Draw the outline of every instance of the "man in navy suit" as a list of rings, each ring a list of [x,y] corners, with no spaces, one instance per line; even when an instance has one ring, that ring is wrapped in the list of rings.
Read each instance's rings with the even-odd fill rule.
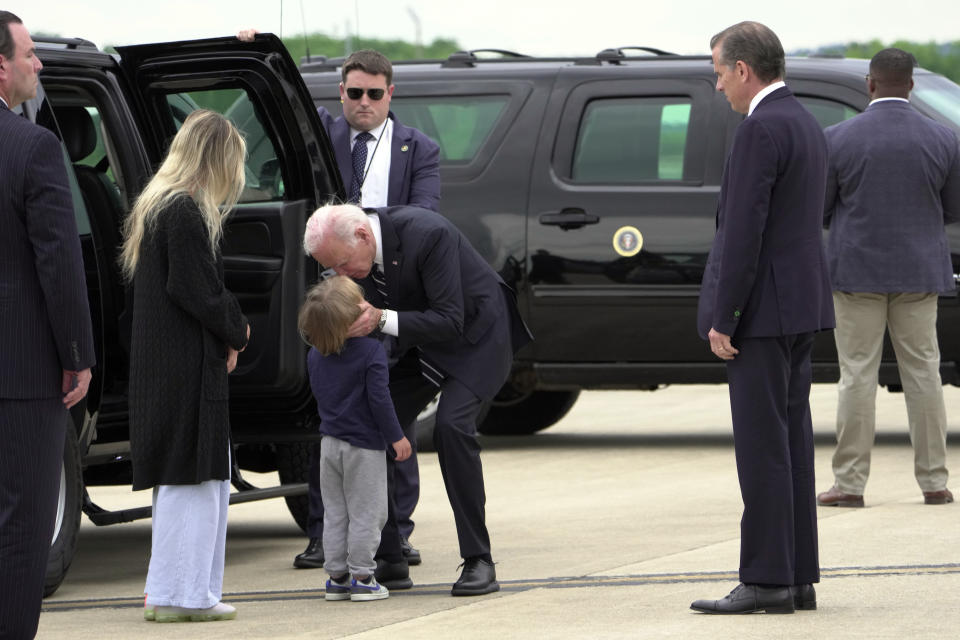
[[[396,362],[390,369],[390,389],[400,424],[409,424],[440,389],[442,393],[437,409],[434,439],[447,493],[454,515],[464,570],[452,590],[453,595],[480,595],[498,590],[485,519],[485,491],[475,423],[484,401],[493,399],[509,374],[515,352],[532,339],[518,312],[513,292],[450,221],[435,212],[413,207],[389,207],[365,212],[354,205],[320,207],[308,221],[303,246],[320,264],[361,281],[368,301],[351,330],[351,335],[367,335],[378,330],[397,339]],[[392,570],[403,558],[395,514],[391,508],[378,553],[378,580],[387,584],[394,578],[410,587],[410,579]],[[391,465],[388,461],[389,503],[393,506]]]
[[[29,32],[14,14],[0,10],[0,443],[0,640],[33,638],[38,624],[48,554],[55,524],[64,438],[77,436],[66,430],[70,415],[67,411],[86,395],[94,362],[93,340],[80,247],[62,149],[55,135],[10,111],[36,94],[40,67]]]
[[[861,507],[870,467],[870,450],[874,440],[876,391],[885,330],[889,333],[895,351],[906,403],[909,429],[915,454],[914,471],[926,504],[946,504],[954,500],[947,486],[946,447],[947,421],[939,369],[940,357],[936,328],[938,293],[956,294],[949,243],[943,225],[960,220],[960,150],[954,131],[918,113],[907,101],[913,86],[913,55],[893,47],[878,52],[871,61],[867,85],[872,100],[864,113],[825,130],[830,157],[824,214],[831,226],[827,250],[837,321],[835,336],[841,374],[837,420],[837,446],[833,458],[834,486],[817,497],[819,505]]]
[[[365,207],[409,205],[437,211],[440,197],[439,146],[417,129],[402,125],[388,109],[394,89],[391,63],[384,55],[372,50],[362,50],[353,53],[343,63],[340,90],[343,115],[335,119],[323,106],[317,110],[333,145],[339,169],[351,201]],[[420,552],[408,543],[414,527],[411,517],[419,498],[419,472],[415,447],[414,454],[396,467],[397,520],[400,527],[405,557],[410,564],[421,564]],[[319,446],[311,453],[310,490],[310,512],[307,530],[310,540],[306,549],[294,559],[294,565],[300,568],[322,568],[324,560],[322,546],[323,509],[319,485]],[[410,424],[403,423],[406,437],[415,444],[415,418]],[[358,135],[367,138],[358,143]]]
[[[833,307],[821,240],[826,169],[826,145],[820,127],[784,84],[785,63],[782,45],[772,30],[756,22],[742,22],[717,34],[710,40],[718,91],[723,91],[734,110],[748,116],[738,127],[725,165],[717,216],[717,231],[703,279],[698,312],[698,330],[716,356],[726,361],[738,473],[744,507],[741,523],[740,585],[721,600],[696,600],[690,608],[707,613],[793,612],[797,608],[816,608],[813,584],[819,580],[812,426],[809,405],[811,378],[810,355],[815,332],[833,327]]]
[[[410,205],[438,211],[440,195],[439,146],[419,130],[402,125],[388,109],[395,88],[392,82],[392,66],[389,60],[377,51],[363,50],[352,53],[345,61],[342,68],[342,81],[339,88],[344,114],[336,119],[322,106],[318,110],[331,141],[349,201],[368,207]],[[364,163],[355,170],[355,148],[358,135],[365,139]],[[362,199],[357,199],[358,188]]]

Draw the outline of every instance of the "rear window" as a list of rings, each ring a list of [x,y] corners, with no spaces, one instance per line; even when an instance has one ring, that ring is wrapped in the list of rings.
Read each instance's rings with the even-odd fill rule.
[[[587,104],[581,119],[572,166],[572,178],[574,182],[597,183],[632,183],[656,181],[678,181],[683,179],[687,134],[690,122],[691,102],[688,98],[636,97],[593,100]]]
[[[490,135],[509,101],[509,95],[470,95],[464,96],[448,96],[394,97],[391,103],[391,109],[401,123],[419,130],[431,138],[440,146],[440,163],[466,164],[472,161]]]

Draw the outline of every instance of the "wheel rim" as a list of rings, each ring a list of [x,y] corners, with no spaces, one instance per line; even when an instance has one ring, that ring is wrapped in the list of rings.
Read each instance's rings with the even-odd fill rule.
[[[57,510],[54,530],[51,545],[55,543],[61,530],[65,512],[66,500],[66,476],[65,467],[62,463],[61,468]]]

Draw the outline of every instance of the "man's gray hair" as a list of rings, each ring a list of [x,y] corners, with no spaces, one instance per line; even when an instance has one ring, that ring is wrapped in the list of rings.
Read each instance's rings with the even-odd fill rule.
[[[779,38],[771,29],[758,22],[744,21],[729,27],[713,36],[710,42],[711,51],[720,44],[719,64],[732,68],[738,61],[742,61],[749,66],[761,81],[768,84],[783,78],[785,74],[785,54]]]
[[[327,204],[316,210],[307,221],[305,229],[303,244],[306,254],[312,256],[323,244],[325,237],[330,234],[343,242],[349,247],[354,247],[357,243],[355,231],[359,225],[369,224],[368,216],[360,207],[350,204]]]

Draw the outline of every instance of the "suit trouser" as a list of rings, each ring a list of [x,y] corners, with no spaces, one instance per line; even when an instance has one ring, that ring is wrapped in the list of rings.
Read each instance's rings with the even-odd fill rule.
[[[485,522],[485,493],[479,443],[477,439],[476,420],[482,407],[482,401],[471,391],[454,378],[447,376],[439,389],[442,393],[437,407],[434,441],[446,490],[455,519],[461,558],[490,555],[490,541]],[[390,391],[400,424],[410,424],[436,395],[437,387],[422,377],[415,354],[409,354],[390,370]],[[388,482],[388,518],[381,536],[381,544],[377,556],[391,562],[397,562],[402,558],[399,529],[396,516],[395,483],[395,461],[388,456],[387,476]]]
[[[348,572],[354,575],[370,576],[377,569],[374,557],[380,541],[381,530],[387,518],[386,451],[360,448],[331,436],[325,436],[321,442],[321,458],[320,477],[323,490],[324,512],[323,544],[325,560],[324,567],[330,575],[338,577]]]
[[[146,604],[157,606],[173,606],[189,608],[209,608],[221,601],[225,556],[225,543],[230,490],[230,480],[210,480],[190,485],[158,485],[153,492],[152,533],[152,548],[145,588]]]
[[[47,562],[55,524],[65,432],[69,417],[60,398],[23,400],[0,399],[0,550],[0,640],[23,640],[35,637],[39,619]]]
[[[414,523],[411,517],[419,500],[419,470],[417,456],[416,431],[416,418],[402,429],[414,449],[409,459],[396,464],[395,472],[397,520],[401,536],[408,539],[414,530]],[[307,533],[310,538],[323,538],[324,510],[319,478],[320,474],[320,442],[312,444],[311,450],[308,483],[308,496],[309,512],[307,526]]]
[[[809,399],[813,333],[779,337],[739,339],[735,341],[740,353],[727,366],[737,466],[744,508],[741,524],[740,581],[746,583],[780,585],[805,584],[819,582],[819,568],[814,478],[814,451]]]
[[[833,469],[838,487],[845,493],[862,495],[869,475],[871,447],[874,441],[876,395],[885,328],[889,333],[896,357],[906,405],[910,437],[914,450],[914,474],[922,491],[939,491],[946,487],[948,475],[946,464],[946,414],[939,368],[940,356],[936,330],[938,295],[933,293],[857,293],[833,292],[837,325],[835,336],[841,375],[837,419],[837,446],[833,458]]]

